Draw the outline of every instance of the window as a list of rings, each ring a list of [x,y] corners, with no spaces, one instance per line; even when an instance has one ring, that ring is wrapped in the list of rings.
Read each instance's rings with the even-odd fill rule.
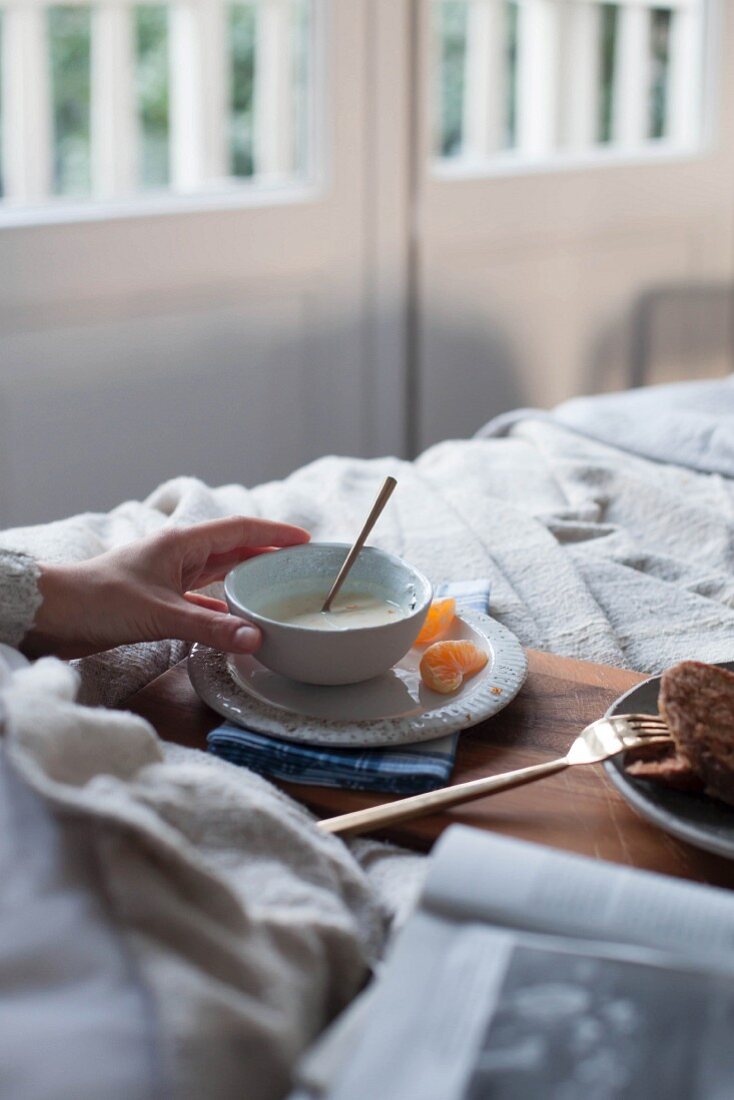
[[[169,4],[98,0],[94,3],[42,4],[35,0],[15,0],[5,8],[0,0],[2,59],[0,209],[137,199],[152,195],[232,193],[308,180],[313,168],[313,81],[317,0],[249,0],[225,4],[224,0],[182,0]]]
[[[625,3],[607,3],[600,0],[433,0],[434,70],[434,155],[440,166],[482,171],[496,166],[551,163],[608,153],[643,156],[656,150],[691,151],[700,143],[702,132],[701,104],[704,72],[702,0],[629,0]]]

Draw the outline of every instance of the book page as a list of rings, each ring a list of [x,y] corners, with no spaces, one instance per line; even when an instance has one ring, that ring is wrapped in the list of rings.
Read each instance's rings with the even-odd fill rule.
[[[461,926],[457,936],[446,920],[418,911],[408,922],[383,973],[378,977],[366,1019],[362,1014],[360,1039],[347,1058],[342,1056],[336,1080],[327,1094],[331,1100],[392,1100],[446,1100],[461,1095],[482,1044],[487,1022],[498,997],[512,948],[512,936],[479,926]],[[317,1076],[311,1068],[310,1085]]]
[[[419,907],[398,936],[393,951],[353,1025],[334,1038],[338,1050],[326,1048],[303,1078],[299,1100],[328,1096],[329,1100],[464,1100],[536,1100],[540,1095],[586,1100],[591,1096],[637,1100],[650,1080],[663,1085],[667,1100],[728,1100],[734,1092],[734,894],[456,826],[447,831],[435,850]]]
[[[301,1099],[327,1096],[329,1100],[506,1100],[634,1100],[648,1096],[665,1096],[666,1100],[730,1100],[734,1086],[734,978],[694,967],[678,968],[672,956],[630,946],[619,947],[506,931],[478,923],[456,922],[419,910],[406,926],[358,1024],[330,1082],[321,1074],[320,1088],[301,1092]]]
[[[430,870],[421,899],[422,907],[457,919],[488,921],[500,927],[593,939],[603,942],[626,943],[672,951],[688,957],[712,960],[734,971],[734,893],[572,854],[455,825],[445,832],[434,850]]]

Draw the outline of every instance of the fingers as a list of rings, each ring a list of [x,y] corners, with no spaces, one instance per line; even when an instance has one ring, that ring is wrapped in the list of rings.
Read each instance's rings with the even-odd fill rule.
[[[229,653],[252,653],[258,648],[262,640],[259,628],[243,619],[202,605],[198,601],[189,599],[191,593],[174,609],[170,624],[170,636],[186,641],[198,642]],[[221,603],[214,600],[213,604]]]
[[[243,547],[226,554],[210,555],[205,565],[197,580],[197,587],[204,587],[217,581],[221,581],[233,567],[241,562],[268,552],[273,552],[280,548],[273,547],[251,548]]]
[[[207,560],[207,568],[227,568],[234,564],[260,554],[278,549],[277,547],[251,547],[241,546],[224,553],[216,553],[210,554]]]
[[[188,528],[169,528],[162,537],[169,540],[175,556],[182,564],[182,587],[186,589],[198,589],[223,578],[230,569],[241,561],[267,550],[296,545],[309,541],[310,535],[304,529],[287,524],[247,517],[231,517],[195,525]]]
[[[282,547],[296,545],[309,541],[310,534],[302,528],[285,523],[249,517],[233,516],[224,519],[211,521],[180,529],[180,533],[183,537],[195,541],[198,546],[207,545],[209,558],[230,554],[243,548]]]
[[[188,602],[212,611],[228,614],[228,608],[226,602],[195,592],[186,592],[182,594]]]

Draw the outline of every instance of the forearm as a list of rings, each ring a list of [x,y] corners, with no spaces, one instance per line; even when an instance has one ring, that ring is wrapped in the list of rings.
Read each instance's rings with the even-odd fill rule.
[[[40,600],[32,624],[28,629],[19,647],[26,656],[33,659],[48,655],[53,655],[66,659],[83,657],[104,648],[104,644],[98,646],[88,637],[84,625],[93,621],[92,611],[104,606],[104,594],[96,570],[86,562],[61,565],[37,563],[37,588]]]

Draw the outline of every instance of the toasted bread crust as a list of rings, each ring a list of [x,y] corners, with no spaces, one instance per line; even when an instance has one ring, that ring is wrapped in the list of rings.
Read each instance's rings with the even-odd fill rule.
[[[707,793],[734,806],[734,673],[709,664],[696,661],[684,661],[667,670],[662,676],[659,697],[659,708],[669,727],[679,753],[691,763],[703,782]]]
[[[625,755],[625,772],[636,779],[648,780],[678,790],[700,792],[704,791],[704,783],[690,761],[674,747],[656,746],[645,749],[632,751]]]

